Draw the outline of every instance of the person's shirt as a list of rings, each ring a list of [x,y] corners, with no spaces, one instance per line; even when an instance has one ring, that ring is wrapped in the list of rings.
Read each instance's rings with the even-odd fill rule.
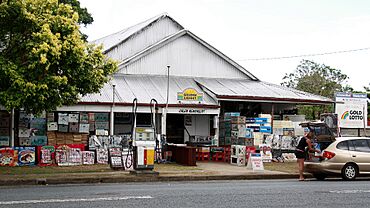
[[[296,149],[303,151],[305,151],[305,149],[308,145],[307,140],[306,142],[307,138],[306,137],[302,137],[299,142],[297,146],[296,145]]]

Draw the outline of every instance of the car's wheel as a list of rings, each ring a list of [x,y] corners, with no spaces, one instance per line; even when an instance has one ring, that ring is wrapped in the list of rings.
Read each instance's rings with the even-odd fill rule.
[[[312,175],[318,180],[326,180],[324,179],[328,176],[326,174],[318,173]]]
[[[358,174],[358,169],[356,165],[352,164],[347,164],[343,167],[342,172],[342,178],[345,180],[354,180]]]

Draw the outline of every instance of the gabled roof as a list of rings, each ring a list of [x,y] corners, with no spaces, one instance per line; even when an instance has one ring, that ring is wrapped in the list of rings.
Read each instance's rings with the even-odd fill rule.
[[[124,60],[119,64],[119,68],[122,68],[147,55],[148,54],[162,47],[167,44],[168,44],[185,35],[189,35],[192,38],[211,51],[219,56],[227,62],[245,74],[253,80],[258,80],[258,78],[230,58],[203,40],[189,31],[184,29],[174,34],[163,39],[155,44],[151,45],[151,46],[144,49],[130,57]]]
[[[93,41],[91,42],[98,45],[102,44],[104,53],[107,53],[118,45],[123,43],[131,37],[139,33],[146,28],[152,24],[165,18],[169,18],[182,29],[184,29],[184,27],[182,26],[172,18],[166,13],[164,13],[147,20],[130,27],[127,28],[113,34],[108,35],[102,38]]]

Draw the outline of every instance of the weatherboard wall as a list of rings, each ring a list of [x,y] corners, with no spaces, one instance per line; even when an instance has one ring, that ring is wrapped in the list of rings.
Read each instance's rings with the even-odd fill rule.
[[[169,36],[183,29],[182,27],[173,21],[169,17],[165,17],[153,22],[146,27],[145,27],[133,34],[126,40],[122,43],[114,47],[110,50],[106,52],[106,55],[120,62],[133,55],[148,47]]]
[[[170,72],[171,76],[201,77],[216,78],[241,78],[250,79],[248,76],[231,64],[214,52],[197,41],[188,34],[185,34],[181,36],[157,49],[150,52],[144,55],[134,62],[124,65],[120,67],[119,73],[128,74],[167,75],[167,65],[171,65]]]

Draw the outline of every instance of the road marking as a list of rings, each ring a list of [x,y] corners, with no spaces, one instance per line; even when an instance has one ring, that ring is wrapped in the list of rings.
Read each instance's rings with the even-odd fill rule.
[[[332,193],[345,194],[349,194],[364,193],[370,193],[370,190],[333,190],[328,192]]]
[[[0,205],[5,205],[24,204],[28,204],[47,203],[54,203],[73,202],[85,202],[104,201],[116,201],[120,200],[139,199],[151,199],[154,197],[148,196],[127,196],[123,197],[114,197],[94,198],[87,198],[63,199],[54,199],[36,200],[32,200],[12,201],[6,201],[0,202]]]

